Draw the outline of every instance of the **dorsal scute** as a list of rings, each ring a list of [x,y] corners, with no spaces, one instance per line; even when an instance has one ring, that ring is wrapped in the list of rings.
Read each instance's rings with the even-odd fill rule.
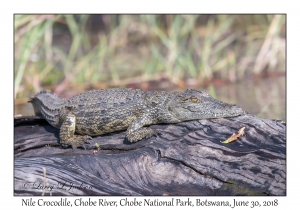
[[[54,93],[48,90],[42,90],[29,100],[29,102],[35,105],[39,104],[40,109],[49,110],[49,111],[58,110],[65,105],[65,100]]]
[[[143,91],[138,89],[116,88],[110,88],[112,89],[107,89],[91,90],[74,96],[68,99],[68,104],[78,106],[91,107],[95,106],[112,107],[122,106],[122,105],[130,103],[131,101],[135,101],[142,97]]]
[[[148,104],[159,105],[163,105],[165,101],[170,94],[171,93],[168,93],[164,91],[149,91],[145,93],[145,98]]]
[[[35,95],[37,96],[43,94],[48,94],[53,95],[59,97],[59,96],[49,90],[42,90]]]

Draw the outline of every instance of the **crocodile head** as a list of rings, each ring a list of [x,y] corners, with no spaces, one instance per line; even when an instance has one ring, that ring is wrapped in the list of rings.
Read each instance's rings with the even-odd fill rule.
[[[218,118],[229,117],[233,117],[241,115],[246,113],[240,107],[222,102],[213,98],[204,90],[200,91],[192,89],[188,89],[185,91],[177,94],[174,99],[169,105],[168,109],[170,114],[177,119],[181,121],[194,120],[199,119]]]

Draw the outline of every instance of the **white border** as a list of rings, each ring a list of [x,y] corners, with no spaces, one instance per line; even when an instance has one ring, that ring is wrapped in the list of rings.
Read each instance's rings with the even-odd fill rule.
[[[300,172],[299,168],[298,155],[300,150],[298,129],[299,98],[299,81],[300,77],[299,70],[299,13],[296,1],[283,1],[267,0],[263,1],[259,0],[246,1],[236,0],[211,0],[207,1],[193,0],[177,1],[163,0],[140,1],[142,0],[118,1],[114,0],[106,1],[95,1],[87,0],[79,2],[75,1],[40,1],[34,0],[20,1],[12,0],[2,4],[0,21],[1,25],[1,51],[1,80],[0,84],[1,98],[0,119],[1,141],[1,166],[2,170],[1,189],[1,206],[6,206],[11,208],[21,206],[21,197],[13,197],[13,95],[13,13],[97,13],[150,13],[154,14],[167,13],[251,13],[287,13],[287,83],[287,162],[287,197],[277,197],[280,201],[280,208],[287,206],[299,206],[298,201],[299,183],[298,179]],[[243,197],[242,200],[260,200],[263,198],[253,197]],[[221,197],[222,200],[233,199],[233,197]],[[57,200],[59,197],[53,197],[48,200]],[[218,199],[215,197],[204,197],[211,199]],[[183,199],[186,197],[179,197]]]

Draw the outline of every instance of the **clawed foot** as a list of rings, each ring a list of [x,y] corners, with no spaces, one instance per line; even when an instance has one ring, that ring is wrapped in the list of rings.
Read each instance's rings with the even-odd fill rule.
[[[164,130],[158,129],[151,129],[151,131],[146,137],[145,135],[144,139],[152,138],[150,137],[154,136],[156,137],[162,135],[162,131]]]
[[[86,140],[85,143],[88,144],[92,144],[87,140],[92,140],[92,137],[87,135],[85,136]]]
[[[71,145],[73,150],[79,147],[82,147],[83,149],[87,149],[86,148],[85,144],[89,144],[91,143],[87,140],[92,140],[92,137],[87,135],[83,136],[75,136],[75,137],[72,142]]]
[[[160,129],[154,129],[144,128],[134,132],[130,134],[127,134],[126,136],[127,140],[131,142],[131,143],[150,138],[153,136],[157,136],[162,134],[162,130]]]
[[[162,135],[162,131],[164,130],[158,129],[153,129],[154,133],[153,136],[157,136],[155,137]]]
[[[93,138],[87,135],[83,136],[75,136],[77,137],[76,139],[76,143],[74,144],[72,144],[72,148],[74,151],[74,148],[81,147],[84,149],[86,149],[86,145],[84,144],[92,144],[87,140],[92,140]]]

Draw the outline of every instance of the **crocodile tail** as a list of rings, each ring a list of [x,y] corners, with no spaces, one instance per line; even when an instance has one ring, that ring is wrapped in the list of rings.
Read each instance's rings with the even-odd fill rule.
[[[44,103],[47,103],[48,107],[49,106],[59,105],[62,101],[63,103],[65,99],[64,99],[60,97],[54,93],[48,90],[42,90],[33,97],[30,98],[29,103],[33,103],[36,102],[37,99]]]
[[[57,127],[59,123],[59,113],[61,109],[65,106],[66,102],[66,100],[58,96],[52,92],[47,90],[42,90],[29,100],[28,102],[32,104],[34,109],[35,115],[45,118],[49,123],[55,127]]]

